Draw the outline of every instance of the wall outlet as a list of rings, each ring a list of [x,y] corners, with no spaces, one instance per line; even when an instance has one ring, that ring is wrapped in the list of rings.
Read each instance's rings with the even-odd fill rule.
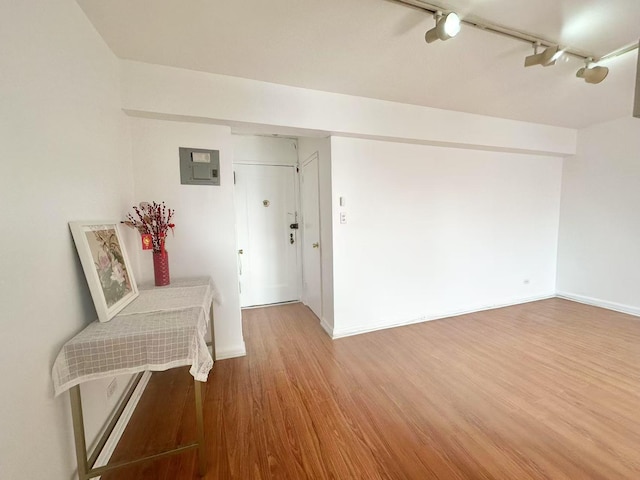
[[[115,393],[117,388],[117,378],[115,378],[108,384],[106,393],[107,399],[111,398]]]
[[[340,223],[342,224],[346,224],[347,222],[347,216],[346,212],[340,212]]]

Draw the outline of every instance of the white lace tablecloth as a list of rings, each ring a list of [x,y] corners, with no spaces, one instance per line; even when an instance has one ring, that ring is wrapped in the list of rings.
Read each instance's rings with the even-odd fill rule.
[[[87,381],[149,370],[161,371],[180,366],[191,365],[190,373],[198,381],[205,382],[214,363],[206,343],[205,337],[209,323],[209,312],[212,301],[221,302],[215,286],[209,277],[194,279],[175,280],[167,287],[140,287],[139,296],[109,322],[101,323],[96,320],[63,346],[54,363],[52,374],[56,396],[74,386]]]

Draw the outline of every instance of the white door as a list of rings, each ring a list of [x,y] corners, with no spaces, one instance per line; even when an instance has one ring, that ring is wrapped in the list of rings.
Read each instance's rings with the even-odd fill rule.
[[[299,300],[297,254],[298,230],[291,229],[290,225],[296,223],[295,194],[295,166],[248,165],[235,164],[234,168],[235,176],[235,191],[241,302],[243,307]]]
[[[322,296],[320,240],[319,191],[318,156],[315,154],[303,163],[301,173],[301,189],[303,244],[302,248],[303,266],[303,302],[315,313],[318,318],[322,319]]]

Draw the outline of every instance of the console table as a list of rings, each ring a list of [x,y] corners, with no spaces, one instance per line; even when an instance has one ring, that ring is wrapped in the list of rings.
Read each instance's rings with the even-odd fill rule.
[[[174,280],[171,285],[164,287],[140,287],[139,296],[110,321],[105,323],[93,322],[63,346],[54,363],[52,375],[56,396],[70,389],[70,396],[79,480],[87,480],[113,470],[193,449],[198,449],[199,471],[203,476],[206,469],[202,393],[202,383],[206,381],[214,361],[207,347],[211,345],[215,359],[215,346],[213,324],[213,302],[220,300],[216,287],[209,277]],[[114,428],[144,371],[161,371],[181,366],[190,366],[190,373],[194,377],[197,431],[197,440],[157,454],[133,460],[94,468],[95,463]],[[92,454],[88,457],[79,384],[92,380],[136,373],[138,377],[124,397]],[[208,328],[211,333],[211,343],[204,340]]]

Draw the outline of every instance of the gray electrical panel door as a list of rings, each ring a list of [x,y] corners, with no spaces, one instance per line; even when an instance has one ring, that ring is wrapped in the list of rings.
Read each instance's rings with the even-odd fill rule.
[[[193,148],[179,147],[181,185],[220,185],[220,168],[219,151]]]

